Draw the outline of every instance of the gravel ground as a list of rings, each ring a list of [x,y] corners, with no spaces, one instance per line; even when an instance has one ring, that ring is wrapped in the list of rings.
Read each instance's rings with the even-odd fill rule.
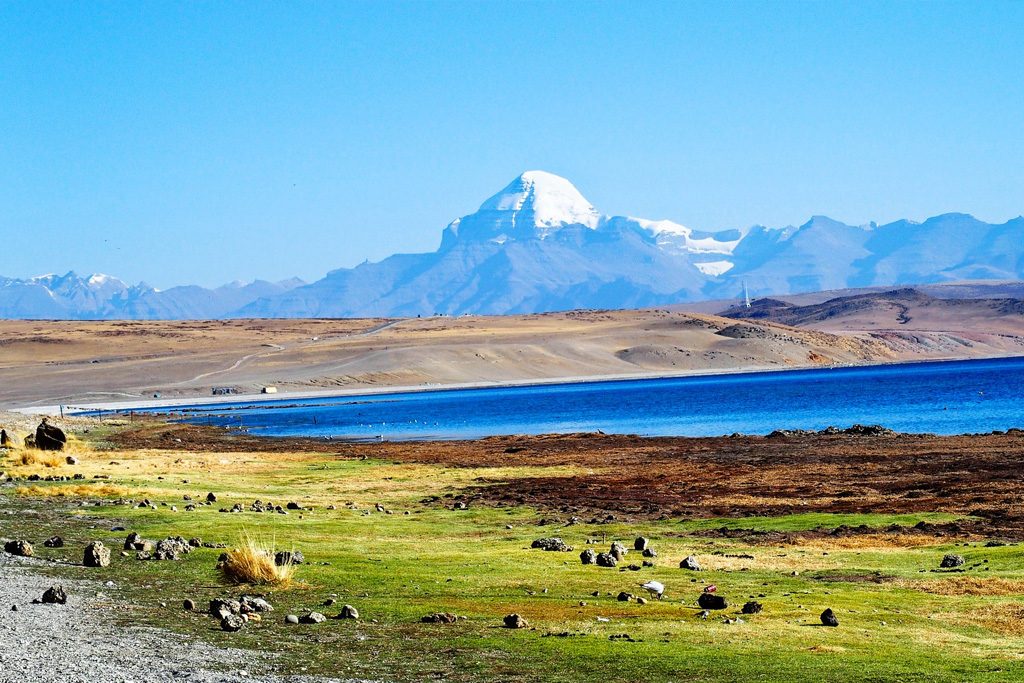
[[[135,627],[122,629],[114,623],[113,614],[124,606],[103,595],[104,586],[99,583],[63,580],[37,574],[32,570],[42,562],[0,554],[0,683],[81,683],[87,681],[102,681],[106,683],[160,683],[168,681],[194,683],[343,683],[335,679],[277,676],[272,674],[273,656],[266,653],[221,648],[160,629]],[[56,582],[63,585],[69,596],[67,605],[31,604]]]

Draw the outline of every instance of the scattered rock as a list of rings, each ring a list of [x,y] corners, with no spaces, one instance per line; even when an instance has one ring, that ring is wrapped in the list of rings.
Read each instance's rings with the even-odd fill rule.
[[[291,625],[296,625],[300,623],[299,616],[292,614],[290,614],[285,616],[285,623]]]
[[[354,607],[347,604],[343,606],[341,611],[336,618],[341,619],[359,619],[359,614],[358,610]]]
[[[244,627],[246,620],[241,615],[235,614],[227,614],[221,618],[221,629],[228,632],[236,632],[240,630]]]
[[[217,501],[217,496],[213,492],[209,492],[206,497],[206,501],[209,503],[212,503]]]
[[[643,551],[648,549],[649,545],[649,540],[646,538],[641,536],[636,538],[634,542],[634,549],[638,551]]]
[[[621,561],[627,553],[627,551],[624,545],[618,542],[613,542],[610,547],[609,554],[613,556],[617,561]]]
[[[237,615],[241,615],[241,605],[240,601],[232,599],[212,599],[209,605],[209,613],[214,617],[222,619],[226,616],[232,614]]]
[[[83,563],[86,567],[107,567],[110,563],[110,551],[101,541],[95,541],[88,544],[84,550]]]
[[[5,552],[13,555],[25,557],[32,557],[34,553],[33,545],[25,540],[13,540],[5,543],[4,548]]]
[[[680,568],[692,571],[703,571],[696,557],[692,555],[690,555],[681,560],[679,566]]]
[[[57,586],[55,587],[51,587],[43,593],[41,601],[45,604],[66,604],[67,600],[67,595],[62,586]]]
[[[299,618],[299,623],[306,624],[317,624],[325,622],[327,620],[326,616],[318,612],[312,611]]]
[[[647,547],[642,552],[642,556],[646,558],[653,558],[657,557],[657,552],[651,548]]]
[[[451,624],[457,622],[458,618],[454,613],[433,613],[425,616],[421,618],[421,622],[426,623],[434,623]]]
[[[597,553],[592,549],[587,549],[580,553],[580,559],[582,564],[587,565],[591,565],[595,563],[597,558]]]
[[[44,546],[50,548],[59,548],[64,547],[64,541],[62,537],[58,535],[56,535],[44,541]]]
[[[633,600],[636,598],[633,594],[623,591],[618,594],[617,600],[621,602],[628,602]]]
[[[543,538],[535,540],[531,545],[531,548],[536,549],[541,549],[545,551],[568,552],[573,550],[573,548],[562,541],[562,539],[555,537],[550,538]]]
[[[830,627],[839,627],[839,622],[835,614],[831,608],[828,608],[821,613],[820,618],[822,625]]]
[[[65,460],[66,464],[71,465],[77,465],[79,461],[76,457],[72,455],[68,455]]]
[[[763,609],[763,605],[756,601],[749,601],[744,604],[741,610],[743,614],[749,615],[761,613]]]
[[[728,606],[726,599],[722,596],[713,593],[705,592],[700,595],[697,602],[700,607],[705,610],[719,610],[726,609]]]
[[[239,600],[240,611],[244,614],[258,613],[262,613],[274,611],[273,606],[263,598],[255,596],[243,595]]]
[[[304,564],[305,559],[303,553],[297,550],[291,551],[280,551],[275,554],[275,565],[280,566]]]
[[[517,629],[527,628],[529,625],[526,619],[516,613],[507,615],[503,619],[504,628]]]
[[[193,600],[189,599],[185,599],[182,604],[184,611],[194,611],[196,606]]]
[[[946,554],[943,558],[940,564],[940,568],[956,568],[964,565],[966,561],[962,555],[954,554]]]
[[[610,553],[599,553],[596,557],[596,564],[601,567],[615,567],[617,564],[617,559]]]

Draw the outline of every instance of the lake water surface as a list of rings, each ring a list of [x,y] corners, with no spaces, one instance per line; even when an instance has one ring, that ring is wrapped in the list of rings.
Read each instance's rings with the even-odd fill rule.
[[[437,390],[342,398],[290,399],[186,407],[183,417],[192,422],[244,427],[257,436],[318,436],[351,439],[470,439],[492,435],[595,431],[649,435],[707,436],[733,433],[764,434],[776,429],[821,429],[829,425],[878,424],[900,431],[951,434],[1000,430],[1024,425],[1024,358],[1014,358],[687,377],[476,389]]]

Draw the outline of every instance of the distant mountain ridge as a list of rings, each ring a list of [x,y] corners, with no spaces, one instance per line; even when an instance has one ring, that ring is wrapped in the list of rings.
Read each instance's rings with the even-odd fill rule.
[[[22,280],[0,279],[0,318],[112,318],[341,317],[527,313],[578,308],[632,308],[737,296],[745,285],[753,297],[835,289],[976,280],[1024,280],[1024,217],[990,225],[967,214],[949,213],[919,223],[903,220],[885,225],[850,226],[819,215],[800,226],[776,229],[758,225],[742,230],[703,232],[669,221],[603,215],[566,179],[541,171],[528,171],[483,203],[478,211],[452,221],[442,232],[440,248],[432,253],[395,255],[378,262],[333,271],[314,283],[261,281],[218,288],[176,287],[163,292],[99,275],[84,279],[72,274]]]
[[[306,283],[296,279],[274,283],[258,280],[248,284],[234,283],[211,289],[194,286],[181,286],[159,291],[143,283],[129,285],[115,277],[99,274],[84,277],[71,272],[63,275],[48,275],[22,280],[0,277],[0,318],[53,319],[77,320],[96,319],[212,319],[228,317],[241,307],[261,297],[274,296]]]

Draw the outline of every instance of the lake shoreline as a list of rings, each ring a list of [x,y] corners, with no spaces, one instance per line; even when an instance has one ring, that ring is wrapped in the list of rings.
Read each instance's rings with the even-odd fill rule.
[[[269,394],[258,393],[195,397],[183,397],[164,399],[142,398],[132,401],[104,401],[71,406],[59,404],[10,408],[10,412],[32,415],[60,415],[62,411],[68,415],[79,415],[97,412],[129,412],[135,410],[153,412],[166,407],[170,413],[176,409],[214,407],[220,405],[240,403],[267,403],[338,398],[376,397],[383,395],[486,389],[518,388],[667,379],[726,377],[734,376],[890,366],[972,362],[1019,358],[1019,355],[994,355],[969,358],[957,357],[931,358],[918,360],[872,361],[861,363],[783,367],[742,366],[728,369],[693,370],[671,373],[659,372],[601,375],[582,375],[548,378],[532,378],[520,380],[488,381],[418,385],[404,385],[284,392]]]

